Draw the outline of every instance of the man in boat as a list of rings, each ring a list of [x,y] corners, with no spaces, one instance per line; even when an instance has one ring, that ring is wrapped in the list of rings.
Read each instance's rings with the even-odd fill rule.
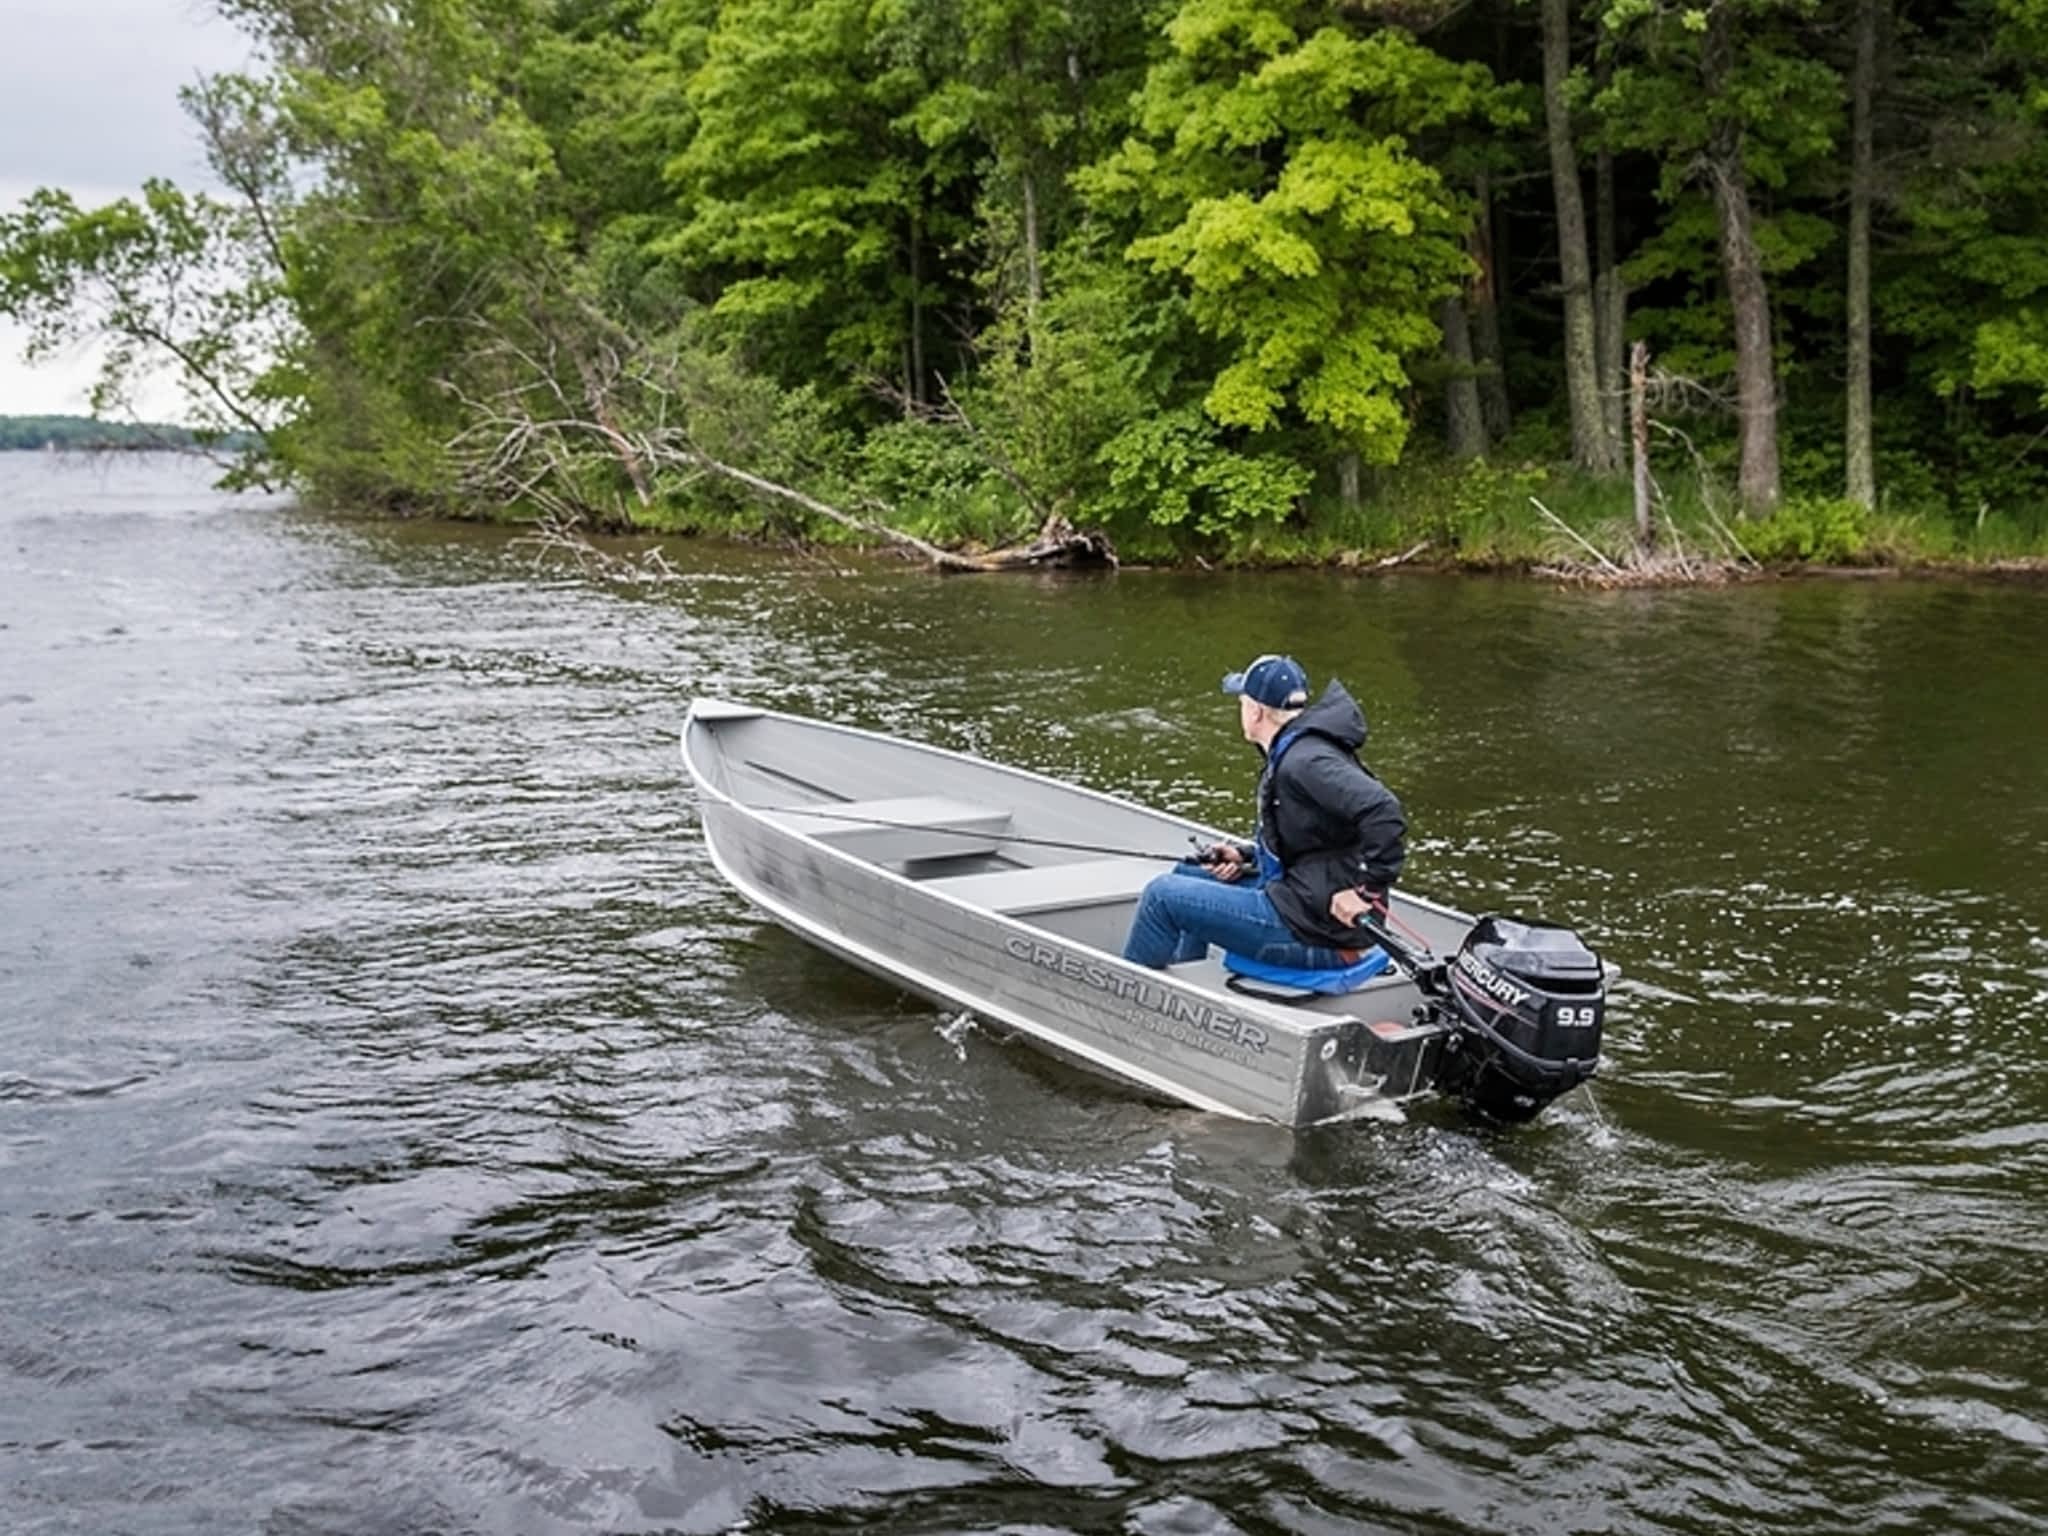
[[[1368,734],[1362,710],[1334,679],[1311,705],[1307,673],[1289,656],[1267,654],[1222,679],[1222,691],[1238,696],[1242,732],[1265,756],[1258,788],[1257,838],[1253,843],[1221,843],[1152,880],[1144,890],[1122,955],[1126,960],[1153,968],[1203,958],[1210,944],[1268,964],[1324,970],[1348,965],[1371,940],[1355,926],[1367,912],[1385,913],[1387,895],[1405,860],[1405,820],[1398,800],[1356,757]]]

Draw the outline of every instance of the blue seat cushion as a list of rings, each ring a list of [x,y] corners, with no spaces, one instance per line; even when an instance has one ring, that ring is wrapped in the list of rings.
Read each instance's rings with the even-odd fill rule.
[[[1251,979],[1320,994],[1340,994],[1352,991],[1386,971],[1392,962],[1383,948],[1375,947],[1365,952],[1354,964],[1339,968],[1313,969],[1273,965],[1227,951],[1222,960],[1225,969],[1234,974]]]

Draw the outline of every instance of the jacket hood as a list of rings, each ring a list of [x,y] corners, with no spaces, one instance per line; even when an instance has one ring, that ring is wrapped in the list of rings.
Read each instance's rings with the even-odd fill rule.
[[[1305,709],[1289,728],[1293,732],[1319,735],[1354,753],[1365,743],[1369,727],[1361,709],[1340,682],[1332,680],[1326,686],[1320,697]]]

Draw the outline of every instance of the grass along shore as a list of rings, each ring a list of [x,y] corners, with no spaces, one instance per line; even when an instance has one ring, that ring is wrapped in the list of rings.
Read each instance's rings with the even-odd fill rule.
[[[1122,563],[1131,567],[1238,569],[1323,567],[1519,573],[1605,585],[1713,583],[1774,573],[1947,571],[2019,576],[2048,574],[2048,508],[2029,520],[1985,515],[1963,524],[1939,511],[1864,509],[1842,499],[1794,495],[1766,516],[1741,516],[1727,497],[1699,474],[1671,477],[1654,498],[1651,542],[1640,541],[1628,482],[1591,478],[1562,465],[1434,462],[1401,466],[1368,483],[1355,508],[1320,498],[1289,519],[1204,537],[1172,529],[1109,530]],[[832,547],[876,543],[835,525],[762,518],[758,506],[695,498],[660,501],[633,519],[634,530]],[[1026,540],[1030,530],[992,526],[935,502],[899,509],[890,526],[949,551],[977,553]]]

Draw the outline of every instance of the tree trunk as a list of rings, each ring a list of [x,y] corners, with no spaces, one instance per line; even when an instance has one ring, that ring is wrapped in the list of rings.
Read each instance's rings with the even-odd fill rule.
[[[1872,410],[1871,354],[1872,350],[1870,243],[1874,171],[1872,109],[1881,0],[1859,0],[1856,16],[1855,51],[1852,81],[1852,155],[1847,287],[1846,499],[1866,508],[1874,507],[1876,496]]]
[[[926,365],[923,328],[922,239],[921,216],[914,210],[911,217],[909,258],[910,270],[910,314],[908,399],[912,407],[921,407],[925,404],[924,384],[926,376]]]
[[[1705,159],[1717,211],[1724,272],[1733,312],[1739,447],[1738,495],[1744,511],[1767,512],[1778,504],[1780,493],[1777,416],[1778,408],[1768,292],[1755,239],[1743,148],[1743,126],[1724,103],[1735,42],[1728,6],[1715,6],[1710,12],[1702,50],[1702,80],[1706,102],[1722,115],[1710,127]]]
[[[1019,155],[1025,264],[1027,311],[1034,318],[1042,296],[1037,195],[1031,150],[1026,149]],[[1011,72],[1017,78],[1024,78],[1029,67],[1021,40],[1013,36],[1009,50]]]
[[[1038,217],[1035,182],[1032,172],[1027,168],[1022,175],[1022,186],[1027,295],[1029,309],[1034,313],[1042,297]]]
[[[1446,365],[1446,424],[1449,452],[1455,460],[1468,460],[1482,457],[1487,443],[1464,301],[1455,296],[1443,300],[1439,313]]]
[[[1740,159],[1713,165],[1720,224],[1724,270],[1733,310],[1740,461],[1738,493],[1746,510],[1767,512],[1779,500],[1779,469],[1776,425],[1777,405],[1768,295],[1755,242],[1745,174]]]
[[[1605,429],[1612,444],[1623,442],[1626,405],[1626,293],[1618,268],[1613,156],[1611,150],[1602,146],[1595,155],[1595,297],[1597,369]],[[1599,68],[1603,85],[1611,70],[1604,60]]]
[[[1501,347],[1490,180],[1484,171],[1476,177],[1475,190],[1478,212],[1467,248],[1477,267],[1467,302],[1474,357],[1479,370],[1477,384],[1486,433],[1490,444],[1503,440],[1511,427],[1511,416]]]
[[[650,508],[653,499],[647,474],[631,442],[619,428],[604,390],[593,369],[579,350],[571,353],[585,392],[586,402],[633,487],[636,498],[643,509]]]
[[[1543,95],[1556,215],[1564,312],[1564,359],[1574,463],[1597,474],[1613,473],[1618,467],[1614,444],[1606,430],[1599,394],[1594,313],[1583,203],[1565,93],[1569,67],[1570,0],[1542,0]]]
[[[1338,459],[1339,494],[1341,503],[1346,513],[1357,513],[1362,506],[1361,487],[1361,463],[1359,455],[1354,451],[1345,451]]]
[[[1734,314],[1739,453],[1738,493],[1745,510],[1764,513],[1777,505],[1780,495],[1776,387],[1768,293],[1755,240],[1746,176],[1738,144],[1725,158],[1716,157],[1710,168],[1719,218],[1724,270]]]
[[[641,508],[651,507],[653,499],[647,470],[632,442],[619,427],[604,379],[579,340],[556,324],[539,296],[530,294],[525,303],[530,324],[554,347],[567,355],[576,371],[593,422],[597,425],[631,484]]]
[[[1493,298],[1498,334],[1502,336],[1513,334],[1515,329],[1514,310],[1519,297],[1513,286],[1513,219],[1506,217],[1503,205],[1496,203],[1489,208],[1491,227],[1491,270],[1493,274]]]
[[[1657,531],[1652,508],[1652,483],[1649,464],[1649,421],[1647,403],[1648,351],[1646,342],[1637,340],[1629,353],[1629,389],[1636,543],[1639,554],[1647,555],[1654,549]]]

